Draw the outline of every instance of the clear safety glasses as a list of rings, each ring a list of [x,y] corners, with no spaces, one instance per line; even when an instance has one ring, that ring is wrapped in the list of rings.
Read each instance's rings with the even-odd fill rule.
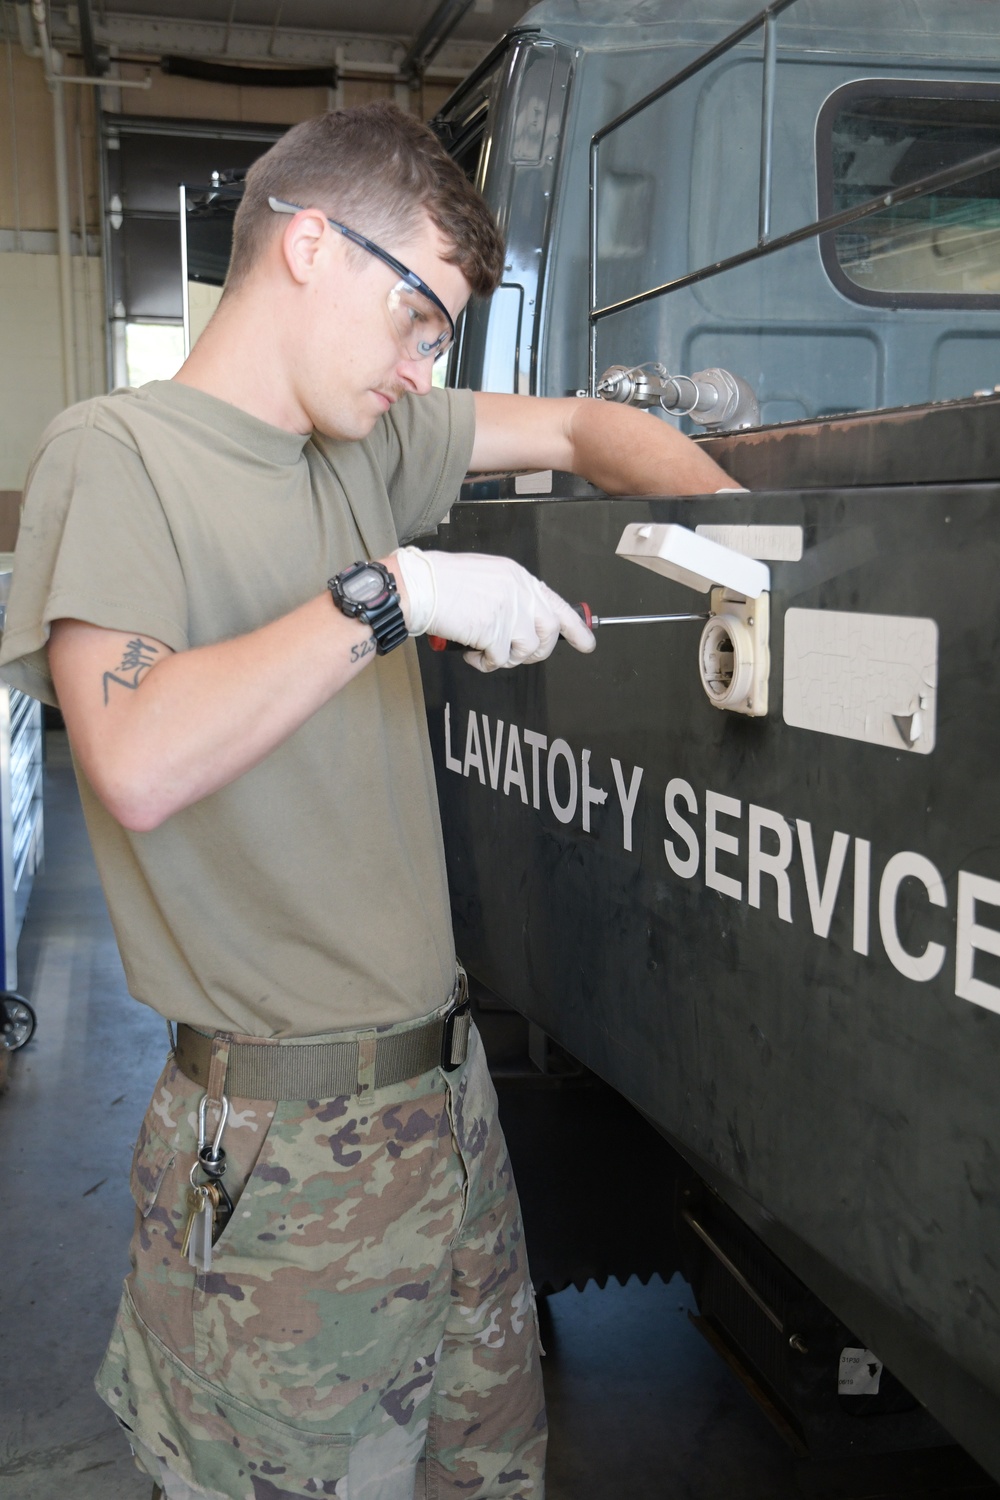
[[[453,320],[443,303],[425,282],[396,258],[366,237],[324,214],[327,222],[349,240],[380,260],[394,271],[400,278],[388,292],[387,305],[389,315],[400,342],[407,356],[413,360],[437,359],[446,352],[454,341],[455,331]],[[292,214],[302,211],[304,207],[269,196],[268,203],[273,212]]]

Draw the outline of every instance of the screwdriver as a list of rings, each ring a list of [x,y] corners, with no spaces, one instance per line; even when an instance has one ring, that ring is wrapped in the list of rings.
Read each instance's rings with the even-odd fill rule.
[[[678,613],[654,615],[602,616],[594,614],[589,603],[581,602],[571,606],[588,627],[595,632],[600,626],[630,624],[675,622],[696,620],[704,621],[710,618],[710,613]],[[440,636],[431,635],[427,638],[431,649],[436,652],[449,651],[465,651],[471,648],[456,642],[449,641]]]

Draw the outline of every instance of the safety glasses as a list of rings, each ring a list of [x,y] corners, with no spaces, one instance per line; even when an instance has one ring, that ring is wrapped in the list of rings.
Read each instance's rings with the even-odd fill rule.
[[[371,240],[324,214],[327,222],[349,240],[380,260],[396,273],[399,279],[387,294],[387,307],[392,324],[407,357],[414,360],[437,359],[446,352],[454,341],[455,329],[451,315],[438,297],[424,281],[397,259]],[[292,214],[302,211],[304,207],[269,196],[268,203],[273,212]]]

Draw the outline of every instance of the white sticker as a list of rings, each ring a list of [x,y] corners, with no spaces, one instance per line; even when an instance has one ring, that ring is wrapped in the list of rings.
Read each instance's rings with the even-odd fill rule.
[[[792,608],[785,614],[783,719],[791,726],[849,738],[894,749],[929,754],[935,745],[938,643],[938,625],[931,619]]]
[[[798,562],[802,559],[804,546],[802,525],[700,524],[695,529],[697,534],[755,559]]]
[[[838,1395],[873,1395],[878,1393],[883,1364],[871,1350],[859,1348],[847,1347],[841,1351],[838,1378]]]
[[[549,470],[519,474],[515,476],[515,495],[547,495],[552,493],[553,483],[553,471]]]

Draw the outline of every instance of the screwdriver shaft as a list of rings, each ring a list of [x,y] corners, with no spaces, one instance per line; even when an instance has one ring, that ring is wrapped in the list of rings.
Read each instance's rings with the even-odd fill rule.
[[[674,613],[676,614],[622,616],[618,617],[592,616],[592,624],[595,628],[607,625],[674,622],[679,621],[699,620],[704,621],[711,617],[708,613]]]

